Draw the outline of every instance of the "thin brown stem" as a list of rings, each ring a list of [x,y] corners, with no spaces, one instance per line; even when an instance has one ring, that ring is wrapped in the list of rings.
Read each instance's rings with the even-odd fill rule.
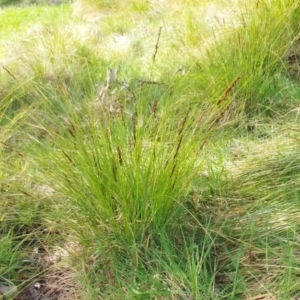
[[[243,75],[242,74],[238,76],[230,85],[223,94],[220,98],[217,103],[217,104],[219,107],[221,103],[226,99],[228,95],[235,86],[240,79],[241,79]]]
[[[18,82],[18,80],[12,73],[12,72],[2,65],[1,66],[14,80]]]
[[[179,129],[178,136],[178,141],[175,153],[173,157],[173,162],[174,162],[170,177],[170,179],[173,175],[175,171],[177,165],[176,161],[177,162],[178,155],[180,150],[183,138],[183,131],[188,118],[189,113],[188,111],[184,119],[181,124],[181,125]]]
[[[160,26],[158,34],[157,41],[155,47],[154,53],[152,59],[152,60],[154,64],[158,51],[160,38],[162,29],[162,26]]]

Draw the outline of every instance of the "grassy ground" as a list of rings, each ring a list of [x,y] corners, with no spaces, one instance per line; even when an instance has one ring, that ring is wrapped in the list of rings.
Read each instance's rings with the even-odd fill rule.
[[[0,171],[1,204],[0,209],[0,291],[3,298],[30,299],[97,299],[296,299],[300,296],[299,275],[300,241],[298,220],[300,215],[299,188],[299,77],[300,41],[299,28],[300,2],[293,0],[251,2],[237,1],[208,1],[200,4],[196,1],[86,1],[69,4],[50,5],[6,2],[1,3],[0,46],[0,150],[1,154]]]

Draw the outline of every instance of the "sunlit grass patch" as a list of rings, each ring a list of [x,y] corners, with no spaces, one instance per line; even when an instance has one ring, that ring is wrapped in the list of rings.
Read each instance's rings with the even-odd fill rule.
[[[69,6],[65,5],[55,7],[39,6],[33,6],[25,8],[24,7],[16,8],[17,7],[2,9],[1,12],[0,38],[7,37],[12,34],[23,32],[31,28],[35,23],[51,24],[54,19],[57,22],[59,19],[62,23],[66,16],[70,14],[71,10]]]

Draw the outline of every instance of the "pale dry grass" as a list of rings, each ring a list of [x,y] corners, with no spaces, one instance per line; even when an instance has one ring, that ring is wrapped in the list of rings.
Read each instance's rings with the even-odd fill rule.
[[[90,7],[81,2],[73,2],[73,15],[63,24],[52,28],[40,22],[26,25],[26,30],[17,34],[14,39],[2,44],[0,48],[0,63],[13,72],[19,78],[27,75],[36,76],[29,68],[39,60],[40,71],[50,78],[62,72],[65,68],[67,55],[69,59],[76,60],[78,47],[85,47],[96,56],[108,61],[115,61],[115,64],[130,64],[137,69],[138,73],[151,75],[157,79],[166,71],[170,72],[170,65],[174,65],[173,73],[182,65],[186,65],[190,58],[203,56],[212,45],[221,39],[226,38],[226,34],[235,28],[242,25],[241,15],[245,9],[242,1],[233,0],[229,4],[218,1],[201,3],[190,1],[189,3],[173,1],[152,1],[149,5],[149,11],[143,13],[127,10],[120,11],[108,10],[100,11],[92,8],[90,12],[85,12]],[[152,58],[156,47],[158,31],[162,28],[156,63],[158,67],[153,69]],[[247,3],[248,11],[251,5]]]
[[[36,300],[40,299],[51,300],[49,299],[66,300],[87,299],[88,297],[86,293],[83,289],[78,280],[78,272],[70,267],[69,256],[69,252],[74,252],[74,243],[68,241],[64,247],[65,248],[57,247],[46,247],[42,253],[38,248],[32,250],[31,258],[38,262],[42,269],[41,274],[27,283],[26,286],[14,299],[19,300],[31,299]],[[78,249],[78,245],[76,245],[77,251]]]

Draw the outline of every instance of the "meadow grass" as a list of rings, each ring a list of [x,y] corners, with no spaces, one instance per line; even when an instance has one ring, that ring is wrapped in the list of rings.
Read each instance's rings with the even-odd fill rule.
[[[299,2],[286,0],[245,4],[241,1],[232,2],[231,6],[221,1],[201,3],[195,1],[175,2],[168,0],[155,3],[142,1],[83,1],[75,3],[75,16],[68,5],[54,7],[6,8],[1,12],[7,27],[1,28],[0,65],[1,89],[0,174],[2,199],[0,233],[0,284],[13,289],[18,285],[19,295],[33,288],[36,281],[50,286],[56,270],[66,278],[78,278],[67,282],[74,291],[65,298],[73,299],[295,299],[300,292],[297,279],[299,275],[299,261],[298,122],[299,74]],[[107,71],[115,68],[119,69],[117,81],[113,82],[105,79]],[[56,259],[58,247],[67,249],[68,257]],[[57,288],[52,291],[57,296],[64,294],[56,280]],[[47,292],[44,286],[39,293]]]

